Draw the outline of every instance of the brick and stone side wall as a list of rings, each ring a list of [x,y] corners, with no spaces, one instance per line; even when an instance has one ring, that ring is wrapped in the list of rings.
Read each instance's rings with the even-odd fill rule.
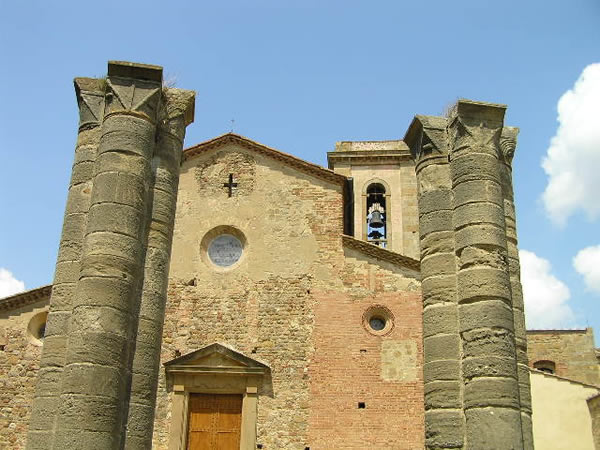
[[[377,448],[412,449],[423,448],[424,416],[422,366],[422,310],[420,283],[410,276],[403,276],[400,269],[392,265],[375,261],[352,249],[347,249],[344,270],[342,275],[343,289],[337,292],[316,292],[315,326],[313,338],[315,353],[309,367],[310,387],[309,443],[311,448],[350,448],[354,449]],[[379,335],[369,331],[368,320],[370,308],[383,308],[387,310],[393,326],[389,333]]]
[[[32,305],[6,312],[0,313],[0,344],[4,347],[0,351],[0,449],[12,449],[16,450],[25,448],[28,427],[42,348],[42,342],[34,337],[28,330],[29,322],[36,322],[36,316],[43,318],[48,310],[48,298]]]
[[[555,363],[556,375],[584,383],[593,385],[600,386],[600,367],[595,353],[593,332],[591,328],[581,330],[550,330],[528,331],[527,335],[529,364],[532,368],[537,361],[548,360]]]

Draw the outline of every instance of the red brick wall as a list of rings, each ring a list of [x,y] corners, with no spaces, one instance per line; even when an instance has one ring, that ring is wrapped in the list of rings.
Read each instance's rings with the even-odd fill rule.
[[[404,285],[398,269],[385,269],[375,264],[365,264],[348,258],[343,280],[345,288],[342,292],[316,292],[315,325],[313,336],[314,356],[309,367],[310,386],[309,443],[313,449],[334,448],[363,449],[372,448],[414,449],[423,448],[424,412],[422,366],[422,307],[420,291]],[[382,356],[381,349],[383,341],[407,341],[415,342],[414,369],[415,377],[414,381],[385,381],[382,377]],[[391,311],[394,317],[394,329],[386,336],[372,335],[362,324],[363,313],[372,305],[383,305]],[[358,409],[358,402],[365,402],[365,409]]]

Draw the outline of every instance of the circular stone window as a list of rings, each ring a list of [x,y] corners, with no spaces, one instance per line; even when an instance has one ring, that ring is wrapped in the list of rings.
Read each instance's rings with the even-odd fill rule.
[[[219,271],[227,271],[237,266],[243,258],[246,252],[247,243],[244,234],[235,227],[222,225],[214,228],[207,232],[202,239],[201,244],[201,256],[204,262],[210,267]]]
[[[394,316],[388,308],[382,305],[375,305],[368,308],[363,315],[362,321],[363,323],[363,327],[370,333],[376,335],[386,335],[391,332],[394,326]]]
[[[208,247],[208,256],[212,263],[220,267],[228,267],[234,265],[242,257],[243,246],[242,242],[236,237],[230,234],[221,234],[211,241]]]

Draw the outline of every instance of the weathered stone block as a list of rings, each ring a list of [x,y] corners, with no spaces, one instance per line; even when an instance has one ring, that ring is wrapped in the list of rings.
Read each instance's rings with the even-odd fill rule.
[[[137,154],[127,153],[107,152],[98,156],[97,163],[97,167],[101,168],[102,172],[109,172],[111,171],[135,174],[145,179],[150,179],[151,175],[151,168],[150,161],[143,156]]]
[[[425,258],[427,256],[438,253],[450,253],[454,254],[454,231],[442,231],[429,234],[422,239],[420,244],[421,250],[421,258]]]
[[[427,448],[462,448],[464,441],[464,418],[461,411],[457,410],[434,410],[425,412],[425,439]]]
[[[473,180],[471,181],[463,182],[453,188],[454,200],[454,207],[456,208],[462,205],[474,202],[489,202],[497,204],[499,207],[503,207],[503,199],[501,185],[495,181],[485,180]]]
[[[461,380],[461,369],[459,360],[440,360],[427,363],[424,367],[424,382],[427,383],[434,381],[452,380],[459,381]]]
[[[432,305],[432,306],[425,308],[423,312],[423,335],[426,337],[438,334],[447,334],[458,333],[458,325],[457,309],[456,305]]]
[[[148,181],[135,174],[123,172],[112,172],[106,172],[98,173],[94,180],[94,187],[92,197],[92,203],[95,204],[108,202],[126,205],[138,210],[143,210],[147,201],[148,189]]]
[[[108,232],[112,232],[129,236],[139,239],[142,235],[142,231],[145,225],[145,212],[125,205],[110,203],[93,204],[89,211],[88,226],[88,233],[99,232],[97,231]]]
[[[480,329],[469,331],[462,333],[462,346],[464,358],[475,357],[484,357],[491,356],[515,360],[515,347],[514,334],[508,330]]]
[[[453,335],[440,335],[424,338],[424,362],[427,363],[440,360],[458,360],[460,356],[459,350],[460,346],[458,335],[451,334]]]
[[[70,339],[82,339],[81,334],[111,332],[119,336],[129,337],[130,314],[111,307],[99,307],[86,305],[80,306],[75,303],[71,320]]]
[[[77,339],[72,339],[69,346],[69,359],[78,363],[99,364],[112,364],[120,358],[128,350],[129,342],[126,336],[116,334],[109,331],[104,332],[89,333],[77,335]]]
[[[519,450],[523,449],[520,414],[518,409],[495,407],[490,407],[486,408],[479,408],[469,409],[465,411],[468,449],[504,450],[509,449]]]
[[[460,251],[466,247],[475,246],[479,246],[496,247],[505,251],[506,247],[506,237],[503,229],[490,224],[473,224],[465,227],[457,231],[455,237],[455,246],[456,252],[460,254]]]
[[[79,261],[60,261],[56,263],[56,268],[54,278],[54,283],[59,284],[76,282],[79,277],[80,265]]]
[[[456,256],[452,253],[436,253],[421,259],[421,269],[424,274],[429,275],[450,275],[456,273]]]
[[[506,256],[502,249],[490,250],[486,248],[472,247],[466,247],[462,249],[457,260],[459,269],[465,269],[477,266],[485,268],[493,268],[505,271],[507,270]]]
[[[87,213],[90,207],[91,194],[92,190],[92,180],[86,182],[71,186],[69,190],[65,212],[65,216],[76,213]]]
[[[138,288],[121,278],[93,277],[84,277],[79,283],[77,289],[78,302],[90,306],[105,306],[125,311],[129,311],[130,305],[134,302],[134,298]]]
[[[420,216],[433,212],[452,209],[452,191],[449,189],[445,189],[441,190],[435,190],[424,192],[419,196],[418,203]]]
[[[106,398],[121,399],[125,391],[123,376],[115,367],[96,364],[91,364],[87,363],[70,364],[66,366],[63,371],[63,394],[81,394]]]
[[[462,361],[462,373],[465,380],[468,380],[479,377],[516,377],[515,364],[513,359],[498,357],[491,355],[490,356],[480,357],[474,357],[464,358]]]
[[[424,392],[425,394],[425,409],[450,408],[462,408],[461,389],[461,382],[457,381],[433,381],[425,384]]]
[[[513,331],[514,326],[512,309],[500,300],[489,300],[459,305],[458,309],[459,323],[459,328],[461,332],[482,328],[507,329],[505,330]]]
[[[452,157],[450,165],[452,184],[454,188],[462,183],[470,181],[487,180],[499,183],[500,181],[498,162],[497,158],[493,155],[482,153],[475,154],[470,153],[464,154],[457,157]],[[475,191],[472,195],[478,195]],[[480,199],[482,197],[476,196]]]
[[[440,303],[452,302],[457,303],[456,283],[456,279],[455,275],[447,275],[445,276],[433,276],[425,278],[422,282],[423,302],[424,307]]]
[[[496,269],[480,268],[474,268],[462,270],[457,273],[457,281],[459,302],[471,301],[478,298],[485,299],[499,299],[510,305],[511,299],[510,281],[508,275],[505,271]]]
[[[504,212],[502,208],[491,202],[478,202],[476,203],[469,203],[459,206],[454,209],[453,222],[455,228],[461,228],[467,225],[486,223],[492,224],[502,228],[504,227]]]
[[[433,232],[447,231],[452,229],[452,210],[444,210],[442,211],[433,212],[420,216],[419,225],[419,230],[421,239]]]
[[[91,255],[87,254],[82,259],[82,268],[80,274],[81,277],[102,277],[121,278],[131,280],[140,274],[140,257],[135,255],[129,255],[129,257],[123,257],[110,255],[94,254]],[[127,238],[125,235],[121,237]]]
[[[464,404],[466,409],[494,406],[519,408],[519,390],[516,378],[510,377],[482,377],[469,380],[465,383],[464,390]]]

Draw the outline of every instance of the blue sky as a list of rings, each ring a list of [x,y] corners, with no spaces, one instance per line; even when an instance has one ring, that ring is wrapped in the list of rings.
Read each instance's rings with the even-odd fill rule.
[[[185,145],[192,145],[230,130],[233,118],[235,131],[265,144],[325,166],[327,153],[338,140],[377,140],[402,138],[414,114],[439,115],[459,97],[509,104],[505,124],[521,128],[514,166],[520,246],[530,325],[537,328],[594,326],[600,336],[600,236],[598,232],[600,147],[600,71],[593,65],[580,80],[584,68],[600,61],[600,3],[594,0],[497,2],[479,1],[434,2],[370,1],[316,1],[124,2],[19,2],[0,0],[0,98],[0,296],[51,283],[76,135],[77,110],[72,83],[74,76],[104,76],[108,59],[128,60],[163,65],[166,79],[178,87],[197,90],[195,123],[189,127]]]

